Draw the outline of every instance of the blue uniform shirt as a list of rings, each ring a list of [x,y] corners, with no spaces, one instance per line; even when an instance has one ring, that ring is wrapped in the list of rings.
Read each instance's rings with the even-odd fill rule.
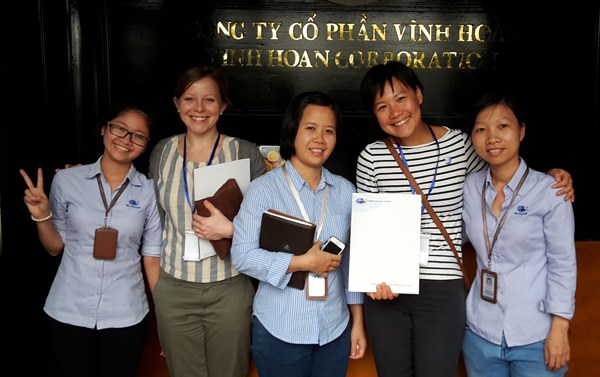
[[[96,176],[100,175],[108,204],[121,186],[113,192],[101,173],[100,157],[95,163],[61,170],[53,178],[49,199],[53,216],[52,220],[64,243],[62,259],[44,306],[45,313],[58,321],[81,327],[102,329],[127,327],[139,323],[149,311],[142,271],[141,255],[160,257],[162,242],[162,229],[156,202],[153,182],[137,171],[132,164],[128,176],[130,182],[108,214],[108,226],[118,230],[116,258],[112,260],[98,260],[93,257],[94,234],[96,229],[103,226],[105,211]]]
[[[517,184],[528,167],[522,159],[518,170],[504,189],[505,200],[499,217],[492,215],[491,206],[497,193],[491,182],[489,168],[469,175],[465,183],[463,215],[466,234],[476,250],[477,258],[477,275],[467,299],[467,324],[475,333],[495,344],[501,344],[503,334],[509,347],[529,344],[546,339],[550,327],[552,314],[571,320],[575,309],[576,259],[574,235],[574,218],[571,202],[565,201],[563,196],[556,196],[556,189],[551,188],[555,180],[551,176],[531,170],[511,207],[507,208]],[[484,181],[486,185],[486,214],[490,245],[504,211],[509,211],[506,220],[492,251],[491,270],[498,274],[497,303],[493,304],[480,299],[481,283],[481,268],[487,268],[488,256],[483,233],[482,202],[481,195]]]

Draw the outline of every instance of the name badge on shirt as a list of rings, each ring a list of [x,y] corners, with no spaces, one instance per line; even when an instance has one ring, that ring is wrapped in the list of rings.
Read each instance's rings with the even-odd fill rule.
[[[420,251],[419,258],[420,266],[428,266],[429,246],[430,234],[428,233],[421,233],[420,238]]]
[[[496,299],[497,295],[497,273],[487,269],[481,269],[481,299],[494,304],[498,301]]]
[[[185,234],[184,252],[183,259],[186,261],[200,261],[200,252],[198,238],[195,233],[192,229],[186,229]]]
[[[314,300],[322,300],[327,298],[328,284],[328,278],[315,274],[309,271],[306,275],[306,284],[305,282],[306,290],[306,298]]]

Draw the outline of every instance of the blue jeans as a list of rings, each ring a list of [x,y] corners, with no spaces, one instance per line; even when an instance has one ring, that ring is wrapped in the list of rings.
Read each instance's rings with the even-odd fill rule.
[[[253,316],[252,321],[253,325],[252,336],[252,355],[259,377],[346,377],[350,353],[350,325],[336,340],[321,346],[317,344],[292,344],[280,340],[269,333],[257,318]]]
[[[464,335],[463,346],[462,348],[464,361],[468,376],[473,377],[483,376],[488,377],[529,377],[533,376],[540,377],[559,377],[564,376],[568,368],[566,365],[562,368],[556,371],[551,371],[546,368],[544,357],[544,341],[542,341],[522,346],[508,347],[504,339],[501,345],[497,345],[490,342],[476,334],[467,328]]]

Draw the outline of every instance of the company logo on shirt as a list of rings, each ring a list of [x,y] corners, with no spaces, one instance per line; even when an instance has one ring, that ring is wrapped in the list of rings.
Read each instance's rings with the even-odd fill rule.
[[[527,212],[528,208],[526,205],[520,204],[518,205],[517,205],[515,213],[517,215],[527,215]]]
[[[126,206],[134,208],[140,208],[140,203],[139,201],[134,199],[130,199],[126,204]]]
[[[446,165],[450,165],[452,162],[452,158],[450,157],[446,157],[444,161]]]

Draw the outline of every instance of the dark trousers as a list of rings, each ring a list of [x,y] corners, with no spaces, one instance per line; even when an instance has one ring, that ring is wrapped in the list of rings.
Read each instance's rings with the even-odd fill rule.
[[[284,342],[270,334],[257,318],[253,316],[252,347],[253,357],[258,374],[262,377],[345,377],[348,365],[350,352],[350,336],[351,328],[350,323],[338,338],[329,343],[323,345],[313,344],[295,344]]]
[[[50,345],[58,368],[58,376],[63,377],[135,377],[143,350],[145,334],[145,320],[133,326],[124,328],[112,328],[99,330],[75,326],[63,323],[48,317]]]
[[[379,377],[415,376],[420,377],[455,377],[457,369],[465,327],[465,296],[462,280],[437,281],[420,280],[420,293],[416,295],[403,294],[392,300],[373,300],[366,296],[364,306],[366,325]]]

